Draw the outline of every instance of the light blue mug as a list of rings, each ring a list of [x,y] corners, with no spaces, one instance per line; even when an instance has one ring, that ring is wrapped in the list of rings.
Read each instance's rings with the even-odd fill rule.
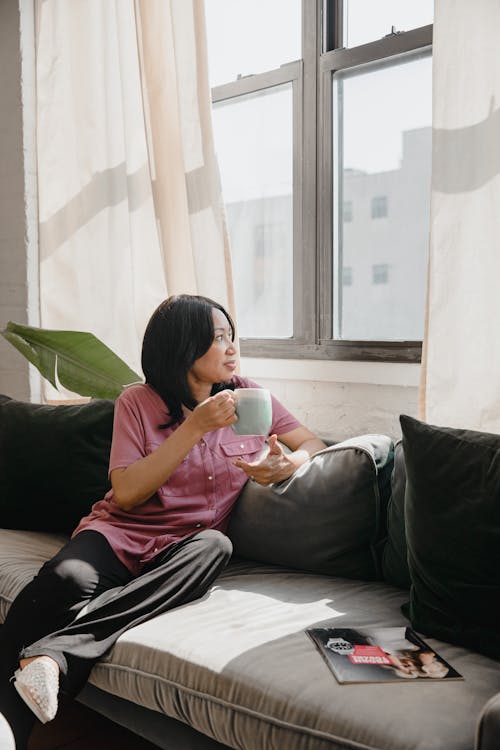
[[[272,422],[272,404],[270,390],[262,388],[243,388],[234,390],[236,414],[239,420],[231,426],[233,431],[240,435],[268,435]]]

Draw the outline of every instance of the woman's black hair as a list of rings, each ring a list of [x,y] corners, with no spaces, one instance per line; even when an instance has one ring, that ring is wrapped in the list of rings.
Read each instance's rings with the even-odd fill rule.
[[[162,302],[153,313],[147,325],[143,340],[141,363],[146,382],[160,395],[168,409],[170,421],[159,426],[165,428],[181,421],[183,417],[182,404],[192,410],[197,404],[188,383],[187,376],[195,361],[207,352],[214,340],[213,308],[220,310],[226,317],[231,329],[231,337],[234,341],[235,331],[233,322],[227,311],[218,303],[206,297],[195,295],[172,295]],[[225,388],[234,389],[232,383],[216,383],[212,388],[212,395]]]

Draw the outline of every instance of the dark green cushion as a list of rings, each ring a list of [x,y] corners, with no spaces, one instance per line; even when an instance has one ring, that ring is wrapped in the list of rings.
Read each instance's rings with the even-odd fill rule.
[[[228,532],[237,555],[263,562],[338,576],[371,580],[381,577],[380,562],[381,550],[386,524],[386,510],[390,489],[390,479],[393,457],[393,444],[390,438],[382,435],[367,435],[343,442],[328,448],[315,456],[286,481],[265,488],[253,482],[247,483],[232,513]]]
[[[406,611],[415,629],[427,635],[464,646],[500,659],[500,435],[467,430],[432,426],[403,415],[401,421],[407,475],[405,510],[409,568],[412,582],[410,604]]]
[[[110,486],[107,475],[113,423],[114,401],[96,400],[83,405],[70,405],[52,406],[27,403],[0,397],[0,527],[70,533],[81,517],[87,513],[94,502],[102,498]]]
[[[387,515],[387,540],[383,552],[382,567],[384,579],[393,585],[403,588],[410,588],[411,582],[407,558],[407,545],[406,541],[404,507],[406,480],[406,474],[404,454],[402,441],[398,441],[395,446],[394,455],[394,466],[391,478],[391,497],[389,503]]]

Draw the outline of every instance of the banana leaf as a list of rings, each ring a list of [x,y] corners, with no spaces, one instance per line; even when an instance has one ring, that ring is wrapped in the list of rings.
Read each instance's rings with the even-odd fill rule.
[[[55,388],[60,384],[69,390],[82,396],[88,396],[96,398],[116,398],[126,385],[136,382],[142,382],[142,378],[100,340],[91,333],[75,331],[51,330],[21,325],[10,321],[0,334],[26,357]]]

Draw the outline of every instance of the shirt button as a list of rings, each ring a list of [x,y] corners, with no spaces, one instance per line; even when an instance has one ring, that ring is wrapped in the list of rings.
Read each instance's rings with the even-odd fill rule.
[[[202,524],[201,523],[197,523],[196,526],[196,528],[198,528],[202,527]]]
[[[212,480],[213,478],[212,474],[211,476],[210,474],[208,477],[209,480]]]
[[[243,449],[244,448],[244,444],[240,444],[240,448]]]

